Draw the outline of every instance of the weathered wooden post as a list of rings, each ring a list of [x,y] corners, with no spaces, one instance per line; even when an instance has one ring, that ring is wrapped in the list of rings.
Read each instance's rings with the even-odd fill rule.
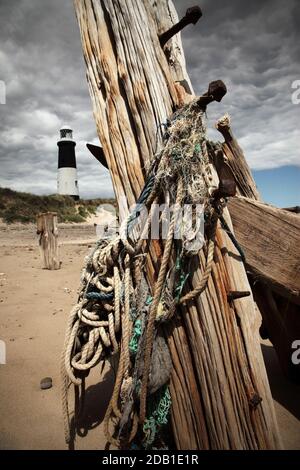
[[[219,155],[219,166],[226,176],[232,176],[237,185],[238,195],[245,197],[232,199],[229,203],[229,207],[236,235],[246,255],[246,264],[248,275],[252,283],[253,294],[262,315],[263,321],[260,331],[263,338],[270,339],[276,351],[282,368],[286,375],[292,380],[299,383],[300,373],[300,366],[292,362],[293,343],[299,338],[300,330],[300,287],[299,266],[300,262],[298,249],[300,221],[296,214],[262,203],[260,196],[242,150],[237,141],[231,128],[229,115],[225,115],[216,122],[216,127],[224,137],[222,148],[223,155]]]
[[[239,253],[219,225],[216,236],[217,243],[211,275],[206,290],[197,298],[180,307],[179,314],[168,328],[167,334],[173,365],[170,388],[172,399],[172,424],[174,439],[178,449],[273,449],[281,447],[273,404],[259,343],[258,331],[260,320],[252,295],[242,298],[227,297],[230,292],[251,291]],[[170,34],[163,34],[179,21],[171,1],[133,0],[74,0],[75,7],[80,29],[88,81],[99,137],[112,178],[122,221],[128,213],[128,209],[136,200],[143,186],[147,168],[162,136],[161,127],[174,111],[195,98],[187,72],[179,34],[170,39]],[[200,284],[205,267],[205,255],[202,251],[195,260],[195,270],[188,287],[193,290]],[[160,260],[155,245],[150,251],[154,267]],[[149,282],[154,282],[154,271],[149,270]],[[224,214],[228,224],[232,225],[227,209]],[[218,187],[218,177],[213,168],[215,183]],[[206,95],[207,104],[210,97]]]
[[[221,133],[224,138],[224,142],[222,144],[222,151],[226,161],[226,165],[236,181],[238,194],[244,196],[257,200],[261,200],[260,195],[258,191],[254,180],[244,155],[243,151],[239,145],[231,129],[230,116],[227,114],[218,120],[215,126],[217,130]]]
[[[51,212],[42,213],[37,216],[37,234],[40,235],[39,242],[40,249],[42,261],[44,269],[55,270],[60,269],[60,264],[58,250],[58,236],[57,217],[57,213]]]

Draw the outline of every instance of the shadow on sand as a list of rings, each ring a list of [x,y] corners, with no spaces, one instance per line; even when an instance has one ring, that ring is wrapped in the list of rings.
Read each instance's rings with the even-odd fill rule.
[[[300,386],[294,384],[285,377],[280,366],[276,353],[273,347],[268,345],[262,344],[262,352],[263,354],[267,372],[271,390],[273,398],[298,419],[300,419],[300,403],[299,399],[300,391]]]
[[[85,437],[89,431],[94,429],[101,424],[105,416],[106,410],[110,400],[114,383],[114,371],[111,369],[106,372],[101,381],[93,385],[91,385],[86,389],[83,409],[76,420],[72,417],[70,424],[70,430],[71,440],[69,446],[69,450],[74,450],[74,444],[76,436]]]

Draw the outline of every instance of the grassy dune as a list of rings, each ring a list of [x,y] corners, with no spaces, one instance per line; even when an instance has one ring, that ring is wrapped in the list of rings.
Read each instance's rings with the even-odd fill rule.
[[[67,196],[58,195],[40,196],[29,193],[18,192],[7,188],[0,188],[0,217],[4,222],[9,223],[19,222],[24,223],[34,223],[38,214],[42,212],[52,211],[58,213],[58,222],[74,222],[76,223],[85,222],[90,215],[95,214],[97,208],[100,204],[109,203],[115,205],[115,200],[111,199],[98,199],[74,201],[71,197]]]

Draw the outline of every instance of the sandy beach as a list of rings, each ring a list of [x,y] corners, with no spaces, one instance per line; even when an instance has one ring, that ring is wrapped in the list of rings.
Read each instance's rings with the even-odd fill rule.
[[[61,410],[59,365],[67,317],[72,306],[76,301],[76,292],[79,284],[80,272],[86,255],[96,239],[96,230],[93,224],[60,225],[59,230],[61,269],[56,271],[49,271],[42,269],[37,238],[34,225],[25,225],[17,224],[9,226],[0,224],[0,320],[1,328],[0,339],[6,343],[6,365],[0,365],[0,449],[65,449],[62,414]],[[287,381],[281,371],[273,347],[265,340],[262,345],[276,411],[285,449],[300,449],[300,415],[299,394],[300,388]],[[98,366],[88,378],[86,404],[80,435],[76,437],[75,449],[103,449],[105,445],[102,423],[113,380],[113,374],[107,366],[100,377],[100,369]],[[40,379],[51,376],[54,386],[48,390],[40,390]]]

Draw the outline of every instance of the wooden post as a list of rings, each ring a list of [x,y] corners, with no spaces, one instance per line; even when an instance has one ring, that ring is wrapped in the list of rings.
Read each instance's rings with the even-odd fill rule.
[[[253,294],[262,316],[261,336],[265,339],[270,339],[276,351],[283,371],[293,381],[299,384],[300,366],[292,363],[292,344],[299,337],[300,327],[299,260],[297,249],[298,245],[299,221],[296,214],[287,211],[263,204],[243,152],[236,139],[231,128],[229,115],[225,115],[216,122],[216,127],[224,137],[222,145],[223,156],[215,155],[219,163],[219,172],[233,177],[237,185],[238,194],[247,198],[237,198],[230,201],[229,206],[236,235],[246,255],[246,263],[248,275],[252,285]]]
[[[252,295],[228,302],[227,292],[250,290],[245,270],[237,251],[224,232],[218,227],[215,260],[207,288],[200,297],[181,308],[178,317],[166,328],[173,364],[170,388],[172,399],[172,423],[174,439],[178,449],[275,449],[281,446],[273,404],[260,347],[258,332],[259,316]],[[122,221],[139,195],[144,183],[147,167],[162,136],[161,126],[174,110],[193,99],[192,86],[185,68],[185,61],[179,34],[175,36],[162,49],[159,37],[179,21],[172,2],[168,0],[73,0],[80,29],[88,81],[98,133],[112,178]],[[202,251],[195,260],[195,269],[189,288],[196,288],[201,280],[205,264],[205,255]],[[157,265],[154,246],[151,252],[153,267]],[[229,213],[225,211],[226,222],[231,225]],[[153,283],[154,273],[149,272],[149,281]],[[216,187],[219,180],[214,170]]]
[[[227,114],[219,119],[216,124],[216,128],[224,136],[224,142],[222,146],[227,168],[233,175],[238,187],[238,194],[257,200],[260,200],[260,196],[256,186],[250,169],[246,160],[243,152],[232,132],[230,125],[230,116]]]
[[[57,217],[57,213],[51,212],[42,213],[37,216],[37,234],[40,235],[39,242],[40,249],[43,266],[44,269],[55,270],[60,269],[60,264],[58,252],[58,238]]]

